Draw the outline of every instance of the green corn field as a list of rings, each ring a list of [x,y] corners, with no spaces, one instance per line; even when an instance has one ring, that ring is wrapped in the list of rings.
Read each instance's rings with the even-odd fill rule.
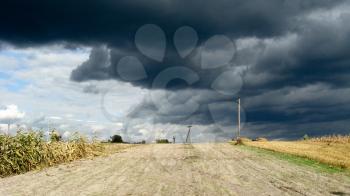
[[[42,133],[32,131],[30,132],[19,132],[14,136],[4,135],[0,135],[0,177],[4,177],[29,171],[55,165],[61,163],[68,162],[86,157],[96,156],[102,154],[104,146],[97,142],[87,142],[87,140],[80,136],[76,135],[70,140],[66,142],[60,141],[45,141]]]

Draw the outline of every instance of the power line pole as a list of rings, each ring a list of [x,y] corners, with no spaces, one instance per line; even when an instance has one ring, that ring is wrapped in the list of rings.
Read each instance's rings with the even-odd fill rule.
[[[240,123],[240,98],[238,98],[237,101],[237,115],[238,129],[237,139],[240,138],[240,128],[241,130]]]
[[[50,133],[50,122],[48,117],[47,120],[47,132]]]
[[[240,99],[238,96],[237,101],[233,101],[237,104],[237,138],[235,139],[239,139],[241,136],[241,97]]]
[[[193,126],[189,125],[188,128],[189,128],[186,139],[186,143],[189,143],[190,135],[191,127]]]
[[[6,135],[9,135],[10,129],[11,124],[9,123],[8,122],[8,126]]]

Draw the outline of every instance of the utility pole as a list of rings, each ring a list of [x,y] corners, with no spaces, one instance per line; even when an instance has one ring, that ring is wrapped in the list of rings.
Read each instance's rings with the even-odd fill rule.
[[[188,127],[189,128],[186,139],[186,143],[189,143],[190,137],[191,126],[192,127],[190,124]]]
[[[48,116],[47,119],[47,132],[50,133],[50,122]]]
[[[241,105],[240,101],[240,97],[238,97],[237,100],[233,101],[237,104],[237,132],[236,139],[239,139],[240,137],[240,133],[241,129],[240,122],[241,121],[240,116]]]
[[[238,129],[237,139],[241,138],[240,137],[240,128],[241,130],[240,125],[240,99],[238,96],[237,103],[237,115]]]
[[[12,124],[8,123],[8,127],[6,135],[8,135],[10,131],[10,125]]]

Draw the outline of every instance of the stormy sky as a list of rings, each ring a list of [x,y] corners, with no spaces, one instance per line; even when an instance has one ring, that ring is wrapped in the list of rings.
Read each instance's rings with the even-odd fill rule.
[[[90,0],[14,1],[1,1],[0,12],[0,104],[0,119],[5,125],[9,122],[38,129],[58,128],[66,136],[77,129],[88,135],[97,134],[103,138],[116,133],[121,134],[130,141],[145,139],[150,141],[156,138],[176,136],[180,141],[186,134],[186,125],[193,125],[192,141],[209,141],[228,140],[235,136],[237,120],[235,99],[241,97],[242,111],[243,135],[251,137],[263,136],[273,139],[296,139],[306,134],[313,136],[328,134],[349,134],[350,95],[350,1],[324,0],[274,0],[264,1],[256,0],[180,1],[164,0],[160,1],[150,0],[120,1],[106,0],[96,1]]]

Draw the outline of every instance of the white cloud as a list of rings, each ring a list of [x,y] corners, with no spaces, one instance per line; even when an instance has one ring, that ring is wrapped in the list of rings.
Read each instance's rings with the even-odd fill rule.
[[[3,123],[13,123],[18,121],[22,119],[25,115],[25,113],[18,110],[18,107],[19,106],[11,104],[13,105],[8,105],[6,106],[2,109],[0,109],[0,122]]]
[[[58,45],[49,45],[49,46],[30,48],[14,48],[8,47],[0,51],[0,59],[4,59],[1,63],[1,67],[8,68],[1,71],[9,75],[9,79],[0,80],[0,94],[2,95],[0,105],[6,105],[15,104],[25,111],[26,115],[20,122],[36,130],[41,129],[46,130],[49,122],[50,128],[55,128],[64,133],[64,131],[79,131],[83,134],[87,135],[92,134],[93,129],[99,128],[95,126],[93,128],[89,125],[100,125],[106,127],[100,131],[103,137],[108,137],[113,133],[119,130],[123,127],[123,119],[130,107],[142,100],[145,90],[138,88],[126,83],[119,82],[114,80],[102,81],[94,81],[78,83],[70,81],[70,72],[89,57],[90,48],[85,48],[74,50],[70,50]],[[108,90],[105,99],[104,106],[113,116],[113,121],[107,118],[101,109],[101,104],[102,94],[84,93],[84,86],[92,85],[102,92]],[[19,80],[25,80],[28,84],[17,91],[9,91],[6,86],[10,79],[14,81]]]
[[[127,122],[131,121],[125,117],[132,107],[142,101],[148,90],[135,87],[128,83],[119,82],[114,80],[100,81],[92,81],[79,83],[70,81],[69,77],[72,70],[87,59],[89,54],[89,48],[78,50],[70,50],[57,46],[47,46],[36,48],[10,48],[0,51],[0,57],[8,60],[1,63],[3,67],[13,68],[15,65],[19,65],[14,69],[5,70],[12,80],[20,79],[28,82],[29,84],[18,91],[14,92],[9,91],[5,88],[3,88],[5,84],[0,83],[1,105],[17,104],[22,110],[26,111],[26,115],[22,118],[21,123],[35,130],[45,130],[55,128],[63,135],[69,137],[69,133],[77,131],[82,134],[88,136],[97,136],[101,139],[106,139],[115,134],[121,135],[125,141],[136,141],[147,140],[149,143],[158,137],[164,137],[171,139],[175,134],[177,141],[181,142],[186,135],[187,127],[179,125],[156,125],[146,116],[139,121]],[[84,86],[94,86],[99,92],[105,92],[104,96],[100,94],[88,93],[84,93]],[[104,97],[104,113],[101,109],[102,105],[101,101]],[[1,130],[7,130],[7,126],[3,125]],[[14,131],[16,126],[11,127]],[[10,53],[11,57],[6,56]]]
[[[115,124],[117,128],[121,129],[123,127],[123,123],[119,122]]]
[[[48,119],[57,120],[61,120],[62,118],[63,117],[55,116],[52,116],[48,117]]]
[[[65,131],[62,136],[64,140],[65,139],[66,140],[67,138],[68,140],[71,135],[71,132],[69,131]]]
[[[1,56],[0,54],[0,63],[1,61],[0,66],[1,70],[11,70],[16,69],[19,65],[18,59],[17,61],[14,57],[5,56]]]
[[[106,128],[105,126],[101,125],[91,125],[91,128],[93,132],[97,132],[101,131]]]

